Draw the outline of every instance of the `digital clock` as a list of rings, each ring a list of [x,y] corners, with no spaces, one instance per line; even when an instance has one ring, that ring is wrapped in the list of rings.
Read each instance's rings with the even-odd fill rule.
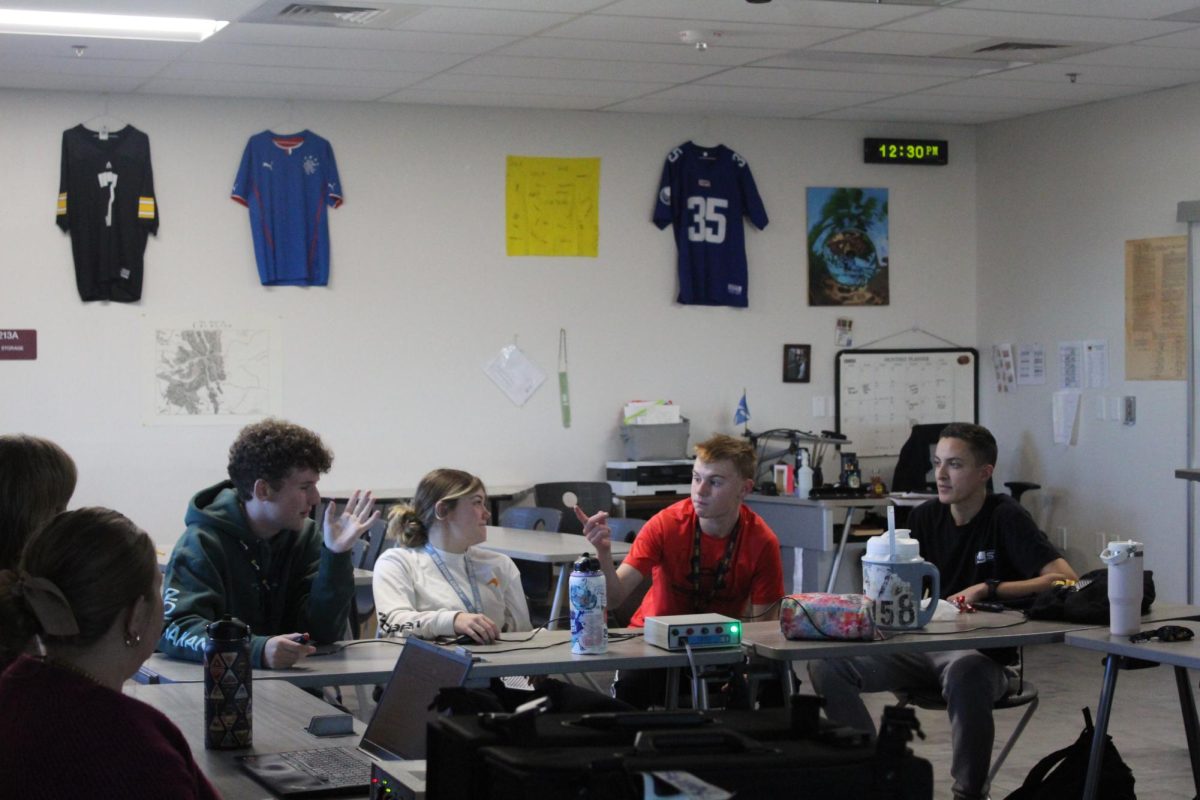
[[[864,162],[871,164],[903,164],[946,165],[948,161],[948,142],[944,140],[930,140],[879,138],[864,138]]]

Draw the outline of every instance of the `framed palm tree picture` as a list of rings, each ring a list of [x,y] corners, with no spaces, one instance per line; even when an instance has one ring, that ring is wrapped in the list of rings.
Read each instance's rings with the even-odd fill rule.
[[[807,192],[807,252],[809,276],[809,305],[816,306],[887,305],[889,300],[888,188],[808,187]]]

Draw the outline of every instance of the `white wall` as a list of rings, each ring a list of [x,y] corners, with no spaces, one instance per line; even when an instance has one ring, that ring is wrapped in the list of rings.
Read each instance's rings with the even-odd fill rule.
[[[1,91],[0,136],[10,154],[0,225],[0,327],[37,328],[40,354],[36,362],[0,362],[0,430],[32,432],[59,440],[78,460],[82,477],[72,505],[104,503],[126,511],[168,548],[181,530],[184,507],[192,492],[220,479],[236,427],[143,427],[146,316],[193,320],[253,312],[279,316],[286,336],[283,416],[318,430],[337,454],[325,486],[410,486],[435,465],[462,466],[497,484],[603,477],[603,461],[622,455],[615,425],[621,403],[632,398],[672,397],[692,420],[692,444],[714,431],[733,432],[732,412],[745,386],[755,427],[833,428],[833,418],[813,419],[812,397],[833,395],[834,320],[840,314],[854,318],[858,343],[918,325],[964,345],[975,344],[975,134],[968,128],[394,106],[130,96],[112,96],[109,110],[150,134],[163,226],[147,248],[145,291],[139,306],[79,302],[67,239],[53,224],[61,131],[102,111],[102,100],[82,95]],[[729,144],[749,160],[772,221],[766,232],[748,232],[750,309],[743,310],[677,306],[673,238],[648,222],[664,155],[688,139]],[[258,284],[245,209],[227,198],[246,137],[267,127],[283,133],[308,126],[334,143],[347,202],[332,213],[333,281],[328,289],[264,288]],[[805,189],[809,185],[890,187],[892,305],[875,309],[808,308],[804,257]],[[602,158],[600,258],[509,258],[504,255],[504,158],[508,154]],[[515,408],[479,369],[512,336],[553,377],[560,326],[569,332],[573,425],[562,429],[555,390],[548,382],[524,408]],[[861,136],[881,134],[950,138],[953,164],[941,168],[862,165]],[[781,344],[813,344],[813,383],[781,383]],[[892,346],[935,344],[916,335],[890,340]]]
[[[1124,246],[1125,240],[1185,234],[1186,226],[1175,222],[1177,201],[1200,198],[1197,163],[1200,146],[1200,87],[1193,86],[982,127],[978,138],[979,292],[979,346],[1002,342],[1043,343],[1050,361],[1047,384],[1006,395],[984,390],[981,417],[996,433],[1001,444],[1000,472],[1008,479],[1019,476],[1043,483],[1051,534],[1066,526],[1074,558],[1086,567],[1099,566],[1097,532],[1147,542],[1146,567],[1153,568],[1160,597],[1182,602],[1186,593],[1186,485],[1172,474],[1186,463],[1186,402],[1184,381],[1126,382],[1124,372]],[[1051,443],[1051,396],[1060,378],[1055,353],[1057,341],[1106,338],[1110,348],[1111,386],[1084,391],[1076,447]],[[1092,404],[1097,396],[1135,395],[1138,421],[1133,427],[1095,418]]]

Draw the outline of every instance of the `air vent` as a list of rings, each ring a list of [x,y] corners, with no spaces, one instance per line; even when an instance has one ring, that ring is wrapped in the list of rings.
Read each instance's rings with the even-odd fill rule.
[[[277,18],[281,21],[319,24],[323,23],[365,25],[375,18],[384,13],[384,9],[359,6],[342,6],[294,3],[288,5],[278,13]]]
[[[426,9],[422,6],[381,3],[378,7],[352,2],[339,2],[335,0],[318,3],[295,2],[291,0],[267,0],[238,21],[263,24],[380,29],[396,29],[407,20]]]
[[[1068,49],[1070,45],[1051,43],[1027,42],[1010,41],[995,44],[975,50],[976,53],[1017,52],[1029,52],[1062,49]]]
[[[940,57],[967,59],[1007,59],[1013,62],[1042,63],[1056,61],[1106,47],[1104,43],[1057,40],[1011,40],[998,37],[934,54]]]

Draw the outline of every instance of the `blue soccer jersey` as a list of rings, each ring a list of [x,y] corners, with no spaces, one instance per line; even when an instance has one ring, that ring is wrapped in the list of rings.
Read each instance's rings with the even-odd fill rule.
[[[232,192],[232,199],[248,207],[258,269],[262,285],[324,285],[328,283],[330,252],[326,207],[339,207],[343,201],[338,173],[332,147],[328,141],[307,130],[285,137],[266,130],[249,138],[245,148]]]
[[[701,147],[689,141],[669,153],[664,164],[653,221],[661,229],[673,223],[678,253],[679,302],[684,304],[717,305],[743,307],[748,306],[747,269],[743,216],[748,216],[757,228],[765,228],[769,221],[747,162],[737,153],[722,145],[711,148]]]

